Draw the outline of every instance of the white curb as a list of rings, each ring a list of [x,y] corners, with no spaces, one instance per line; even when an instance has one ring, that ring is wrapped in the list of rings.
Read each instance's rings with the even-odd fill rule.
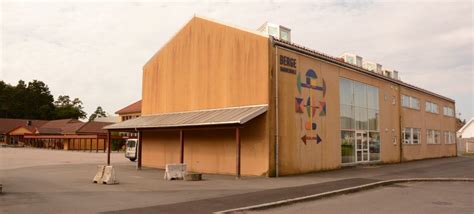
[[[474,182],[474,179],[470,178],[411,178],[409,179],[396,179],[380,181],[372,183],[341,189],[322,193],[283,200],[272,202],[255,205],[244,207],[231,209],[220,211],[214,212],[214,214],[224,214],[255,210],[261,210],[293,203],[323,198],[347,193],[351,193],[367,189],[369,189],[381,186],[385,186],[397,183],[410,182],[442,182],[449,181],[470,182]]]

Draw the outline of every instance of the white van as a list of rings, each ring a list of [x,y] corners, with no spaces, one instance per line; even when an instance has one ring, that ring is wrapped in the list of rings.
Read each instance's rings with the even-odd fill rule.
[[[131,160],[129,161],[135,161],[137,158],[137,152],[138,140],[136,139],[127,139],[126,142],[125,157],[129,159]]]

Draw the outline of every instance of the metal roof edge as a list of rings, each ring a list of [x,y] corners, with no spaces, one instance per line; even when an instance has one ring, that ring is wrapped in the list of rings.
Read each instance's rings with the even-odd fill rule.
[[[138,120],[142,120],[148,117],[162,116],[167,115],[174,115],[190,113],[194,113],[210,111],[229,110],[233,109],[246,108],[261,108],[256,111],[238,120],[223,121],[215,122],[196,123],[176,124],[172,124],[162,125],[158,128],[168,128],[188,126],[201,126],[210,125],[208,126],[216,125],[239,124],[241,125],[262,114],[268,110],[268,104],[258,104],[260,105],[239,106],[235,107],[231,107],[210,109],[204,109],[191,111],[177,112],[162,113],[160,114],[146,115],[119,123],[112,124],[104,127],[101,129],[110,130],[118,130],[140,128],[154,128],[153,126],[147,125],[141,125],[136,126],[132,125],[126,125],[131,121]],[[125,123],[125,125],[122,124]]]
[[[254,118],[255,118],[268,111],[268,106],[268,105],[264,107],[266,108],[263,108],[254,113],[249,115],[246,117],[242,118],[242,121],[241,119],[240,124],[244,124],[253,119]]]
[[[204,20],[205,20],[219,24],[229,27],[244,31],[250,33],[267,38],[269,37],[269,35],[258,31],[257,30],[253,30],[248,28],[242,27],[232,24],[231,24],[217,20],[204,16],[197,14],[195,14],[194,17],[200,18]]]
[[[267,109],[269,105],[267,104],[257,104],[257,105],[239,106],[227,107],[219,108],[205,109],[193,110],[185,111],[173,112],[159,113],[155,114],[143,115],[141,117],[153,116],[171,114],[187,113],[194,112],[212,111],[217,110],[224,110],[242,108],[260,107],[267,107]],[[134,119],[136,119],[135,117]]]

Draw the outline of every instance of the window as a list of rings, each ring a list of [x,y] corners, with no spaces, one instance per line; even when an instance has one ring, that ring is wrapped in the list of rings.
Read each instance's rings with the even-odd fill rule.
[[[348,129],[353,130],[355,127],[355,122],[354,109],[352,106],[348,105],[341,105],[340,109],[341,125],[341,129]]]
[[[446,107],[446,105],[443,109],[443,111],[444,115],[453,117],[454,116],[454,112],[453,108],[450,107]]]
[[[455,142],[455,136],[453,132],[451,132],[445,131],[444,134],[445,137],[444,142],[446,144],[454,144]]]
[[[435,144],[440,144],[441,143],[440,136],[441,138],[440,132],[441,131],[434,130],[434,136]]]
[[[289,43],[290,39],[290,31],[285,29],[280,28],[280,39],[285,40],[283,41],[288,41]]]
[[[434,103],[430,102],[427,101],[425,104],[425,111],[428,112],[434,113],[438,114],[439,113],[438,109],[438,105]]]
[[[368,122],[367,109],[365,108],[359,107],[355,107],[355,129],[360,130],[367,130],[368,128]]]
[[[350,56],[346,56],[346,58],[347,62],[351,64],[355,64],[355,62],[354,57]]]
[[[403,131],[403,142],[406,144],[412,144],[411,138],[412,140],[411,133],[412,135],[411,131],[411,128],[405,128]]]
[[[420,129],[418,128],[413,128],[412,131],[412,143],[415,144],[420,144]]]
[[[340,113],[341,135],[341,151],[342,163],[350,163],[357,162],[356,157],[356,138],[365,138],[366,142],[368,142],[369,151],[365,151],[367,156],[368,157],[361,161],[373,161],[380,160],[380,138],[378,118],[379,118],[379,93],[378,88],[359,82],[343,78],[340,78]],[[363,134],[356,135],[356,131]]]
[[[403,95],[402,96],[402,106],[405,107],[415,109],[420,109],[419,99],[414,97]]]
[[[405,107],[410,107],[410,97],[405,95],[402,95],[402,106]]]
[[[420,144],[420,129],[418,128],[405,128],[403,131],[403,140],[404,144]]]
[[[369,140],[370,160],[380,160],[380,136],[379,132],[370,132],[369,135]]]
[[[426,132],[427,144],[440,144],[440,131],[436,130],[432,130],[428,129]]]
[[[341,151],[342,163],[348,163],[355,162],[355,147],[354,142],[355,144],[354,132],[352,131],[341,131]]]
[[[410,108],[416,109],[420,109],[419,99],[418,101],[418,99],[414,97],[410,97]]]

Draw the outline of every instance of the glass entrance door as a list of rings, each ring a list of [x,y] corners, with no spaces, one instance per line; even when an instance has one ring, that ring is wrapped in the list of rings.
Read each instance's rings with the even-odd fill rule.
[[[356,151],[355,149],[356,157],[356,162],[365,162],[369,161],[369,148],[368,133],[365,131],[356,131],[355,141],[356,145],[355,144]]]

